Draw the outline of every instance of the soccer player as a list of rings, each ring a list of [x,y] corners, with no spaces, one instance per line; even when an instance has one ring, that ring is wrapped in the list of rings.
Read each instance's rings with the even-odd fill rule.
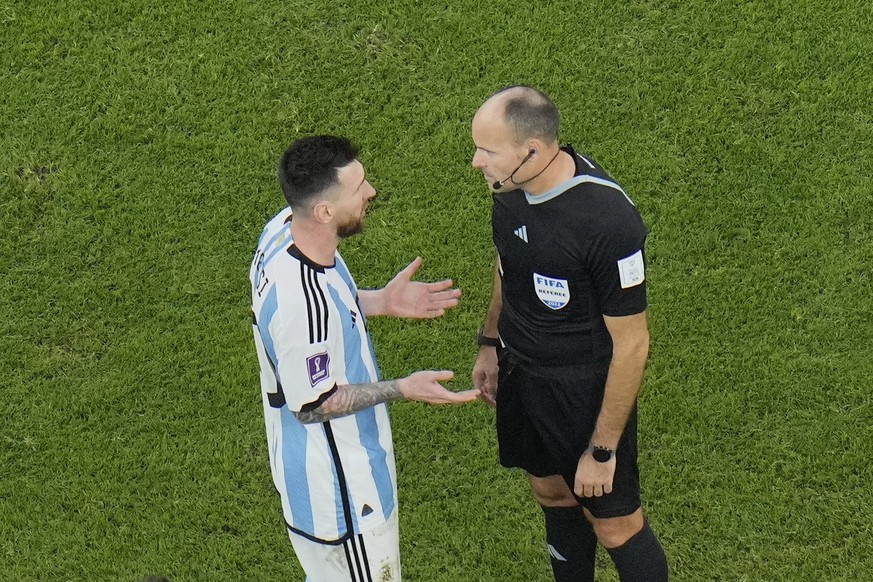
[[[270,464],[292,545],[309,582],[400,581],[395,460],[386,402],[405,398],[434,404],[461,403],[476,399],[479,390],[451,392],[439,384],[454,377],[452,371],[420,371],[397,380],[382,380],[367,327],[367,316],[389,315],[413,318],[434,318],[457,304],[460,291],[452,288],[452,280],[428,283],[410,281],[422,262],[419,257],[379,290],[359,290],[337,250],[340,240],[362,231],[367,205],[376,195],[357,156],[357,147],[344,137],[316,136],[296,140],[279,160],[279,183],[288,203],[264,228],[250,269],[253,327],[258,358]]]
[[[637,209],[619,185],[595,161],[558,144],[559,113],[553,102],[537,89],[515,85],[492,95],[477,111],[472,122],[472,137],[476,148],[471,165],[482,172],[493,193],[492,230],[498,256],[491,302],[477,341],[480,346],[472,378],[483,400],[495,407],[500,464],[525,469],[535,498],[544,510],[547,544],[556,581],[593,581],[596,545],[599,540],[613,559],[622,582],[667,581],[667,564],[663,550],[642,514],[637,459],[637,396],[646,362],[649,342],[644,261],[646,230]]]

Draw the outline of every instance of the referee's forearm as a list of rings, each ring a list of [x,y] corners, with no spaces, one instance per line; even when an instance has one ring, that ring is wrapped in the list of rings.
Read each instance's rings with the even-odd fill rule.
[[[590,444],[616,449],[629,417],[636,402],[642,381],[648,353],[648,343],[644,347],[640,346],[630,352],[622,353],[614,353],[608,373],[601,409]]]
[[[487,312],[481,328],[484,336],[491,337],[497,337],[497,328],[499,316],[502,308],[502,282],[500,276],[498,267],[495,265],[491,298]]]
[[[613,352],[605,387],[603,401],[591,442],[592,445],[616,448],[635,404],[642,380],[649,349],[649,336],[646,310],[636,314],[625,316],[604,316],[604,321],[612,339]]]

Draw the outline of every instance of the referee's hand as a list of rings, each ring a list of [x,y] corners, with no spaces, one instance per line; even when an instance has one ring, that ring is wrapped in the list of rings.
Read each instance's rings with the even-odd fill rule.
[[[608,462],[597,462],[590,453],[586,451],[579,460],[575,476],[574,491],[578,497],[599,497],[611,493],[616,465],[616,458],[614,454]]]
[[[493,408],[496,408],[496,396],[498,385],[498,361],[495,347],[487,346],[480,346],[478,354],[472,372],[472,379],[474,388],[480,390],[479,399]]]
[[[439,383],[451,380],[454,376],[453,372],[448,370],[432,371],[415,372],[409,376],[398,381],[401,393],[406,399],[435,404],[457,404],[469,402],[477,398],[481,392],[477,389],[455,392],[447,389]]]

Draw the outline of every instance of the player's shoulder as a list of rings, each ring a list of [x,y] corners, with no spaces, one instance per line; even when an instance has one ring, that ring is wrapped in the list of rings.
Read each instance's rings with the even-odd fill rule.
[[[301,277],[301,269],[296,264],[300,262],[294,252],[294,241],[291,232],[290,223],[292,214],[290,208],[285,208],[276,214],[265,226],[259,239],[255,259],[258,268],[270,275],[270,279],[285,286],[290,283],[296,286]]]
[[[269,262],[266,272],[272,286],[278,311],[283,321],[293,321],[306,316],[313,308],[313,302],[318,296],[317,289],[319,285],[317,277],[313,276],[304,263],[301,269],[301,262],[287,249],[280,249],[276,254],[275,258]]]
[[[292,215],[291,207],[285,207],[274,215],[264,226],[258,239],[258,248],[262,249],[279,234],[288,228]]]

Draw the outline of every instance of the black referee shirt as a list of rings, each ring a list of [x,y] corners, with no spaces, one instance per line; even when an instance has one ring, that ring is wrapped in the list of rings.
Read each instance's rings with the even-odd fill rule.
[[[493,195],[492,228],[501,268],[503,305],[498,324],[499,333],[504,343],[522,360],[541,365],[571,365],[605,360],[611,358],[612,342],[601,315],[624,316],[643,312],[647,306],[643,261],[646,228],[636,208],[617,183],[595,162],[574,152],[570,145],[563,148],[576,161],[576,177],[542,196],[530,196],[520,189]]]

